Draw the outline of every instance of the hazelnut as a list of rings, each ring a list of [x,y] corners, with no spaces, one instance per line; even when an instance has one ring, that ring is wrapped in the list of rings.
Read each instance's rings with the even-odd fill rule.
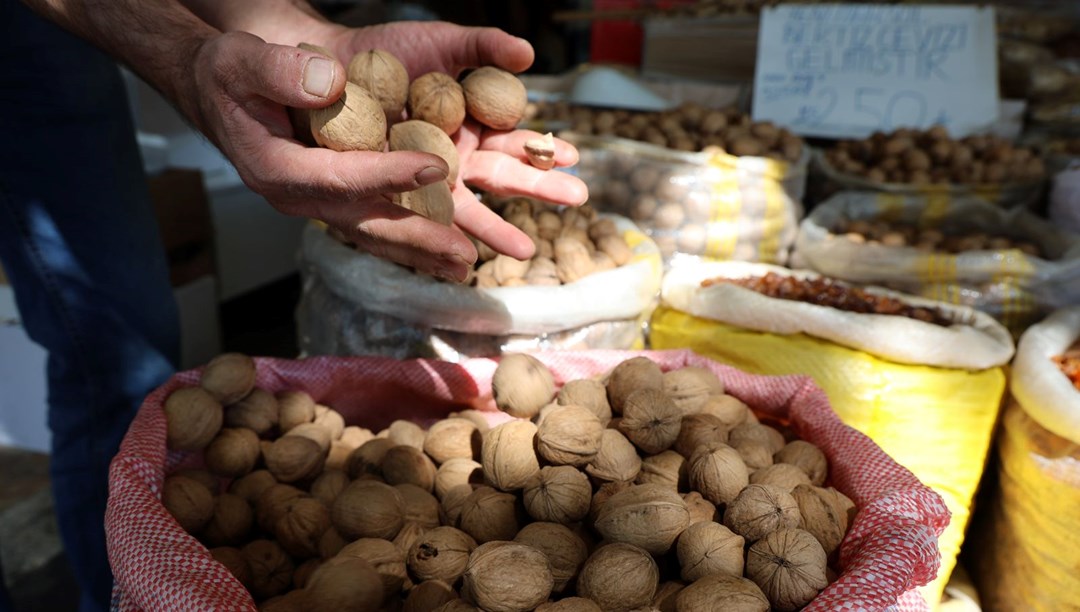
[[[526,482],[523,491],[523,500],[525,509],[532,518],[539,521],[567,524],[582,520],[588,513],[592,497],[592,488],[585,474],[572,466],[545,466]]]

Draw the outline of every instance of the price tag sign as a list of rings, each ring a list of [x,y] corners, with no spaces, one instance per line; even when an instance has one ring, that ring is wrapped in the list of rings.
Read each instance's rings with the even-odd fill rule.
[[[901,127],[924,128],[937,124],[945,126],[953,137],[961,137],[995,122],[999,110],[995,21],[992,7],[893,5],[782,5],[762,11],[753,97],[753,119],[775,122],[807,137],[862,138],[877,130],[888,131]]]

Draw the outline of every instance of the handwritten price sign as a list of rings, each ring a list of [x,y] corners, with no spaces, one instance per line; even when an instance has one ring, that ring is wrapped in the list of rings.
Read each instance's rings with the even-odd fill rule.
[[[782,5],[762,12],[753,99],[753,119],[773,121],[807,137],[862,138],[877,130],[888,131],[901,127],[925,128],[935,124],[944,125],[953,136],[962,136],[993,123],[999,114],[996,41],[993,9],[988,7],[845,5]]]

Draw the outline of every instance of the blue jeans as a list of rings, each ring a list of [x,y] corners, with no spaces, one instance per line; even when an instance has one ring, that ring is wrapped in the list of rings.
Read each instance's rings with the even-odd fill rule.
[[[104,527],[109,463],[144,396],[174,373],[179,356],[179,321],[159,232],[149,198],[122,78],[115,64],[102,53],[37,16],[15,0],[0,0],[0,205],[0,259],[13,286],[22,322],[30,337],[48,351],[48,423],[52,436],[50,469],[58,523],[65,550],[80,587],[80,610],[108,610],[112,578],[106,554]]]

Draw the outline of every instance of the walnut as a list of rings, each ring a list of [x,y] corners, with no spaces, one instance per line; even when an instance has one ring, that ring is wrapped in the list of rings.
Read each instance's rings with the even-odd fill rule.
[[[220,563],[246,588],[250,589],[251,575],[251,569],[246,558],[238,548],[226,546],[218,546],[210,549],[210,554],[216,561]]]
[[[452,585],[458,580],[465,571],[471,553],[477,546],[476,541],[466,533],[454,527],[442,526],[427,531],[410,549],[406,559],[408,571],[414,581],[440,580]]]
[[[462,594],[466,600],[475,602],[481,609],[493,612],[514,612],[533,609],[548,599],[552,591],[554,581],[549,563],[544,553],[534,547],[519,543],[498,541],[481,544],[471,554],[463,577]]]
[[[550,601],[542,604],[536,608],[535,612],[603,612],[599,605],[586,598],[580,597],[569,597],[556,601]]]
[[[212,441],[220,429],[224,418],[222,405],[212,394],[200,387],[183,387],[172,392],[165,401],[163,407],[166,418],[166,445],[169,450],[195,450],[202,449]]]
[[[306,392],[294,390],[280,392],[275,396],[278,403],[278,426],[280,431],[286,432],[301,424],[313,422],[315,414],[315,402]]]
[[[329,508],[340,492],[348,485],[350,481],[347,474],[340,470],[326,470],[313,481],[309,490],[311,494]]]
[[[218,493],[221,485],[221,481],[219,477],[208,470],[199,468],[177,470],[173,475],[184,476],[194,479],[205,487],[214,494]]]
[[[724,394],[724,384],[712,371],[704,367],[696,366],[684,366],[684,367],[669,371],[663,374],[663,384],[662,388],[682,411],[684,415],[691,415],[699,413],[702,405],[709,396]]]
[[[676,602],[678,594],[687,586],[681,582],[673,581],[667,581],[660,584],[657,589],[652,602],[652,610],[662,612],[677,612]]]
[[[314,477],[323,469],[327,454],[319,447],[318,443],[306,437],[297,436],[284,436],[276,440],[264,449],[264,460],[269,471],[279,482],[290,483]]]
[[[351,478],[356,479],[364,475],[377,475],[381,477],[382,472],[381,467],[383,459],[390,448],[397,445],[388,438],[373,438],[352,451],[346,461],[345,468]]]
[[[540,456],[554,465],[584,466],[592,460],[600,449],[602,434],[604,427],[600,420],[587,408],[569,405],[552,408],[538,425],[537,436],[537,450]]]
[[[479,543],[483,543],[496,540],[511,540],[519,529],[519,525],[517,499],[514,495],[485,486],[479,486],[464,501],[458,521],[459,527],[471,536]]]
[[[717,505],[730,503],[749,482],[749,473],[738,452],[729,446],[721,445],[711,448],[703,449],[690,458],[688,470],[688,477],[691,488],[701,493],[704,498]]]
[[[572,283],[595,272],[595,267],[588,248],[577,238],[564,236],[558,238],[553,241],[554,260],[558,277],[564,284]],[[562,232],[566,234],[566,227]]]
[[[249,356],[238,353],[223,353],[213,358],[204,368],[200,376],[200,386],[214,396],[222,405],[227,406],[241,400],[255,387],[256,367],[254,360]]]
[[[304,609],[313,611],[348,610],[375,612],[384,597],[382,580],[376,570],[365,560],[354,557],[336,557],[327,561],[314,571],[308,580],[304,590],[307,596]]]
[[[600,421],[605,428],[611,420],[612,413],[604,385],[598,381],[589,379],[568,380],[559,391],[556,400],[559,405],[572,405],[584,407],[591,411]]]
[[[314,572],[325,560],[317,558],[310,558],[299,565],[295,570],[293,576],[293,586],[294,590],[303,589],[310,577]]]
[[[330,514],[325,505],[313,497],[296,497],[286,502],[283,509],[273,526],[273,533],[276,539],[286,551],[295,558],[308,558],[318,555],[318,543],[322,535],[330,526]]]
[[[457,599],[457,595],[451,586],[442,580],[427,580],[415,585],[407,594],[401,612],[429,612],[448,602]]]
[[[615,266],[621,266],[629,263],[633,256],[633,251],[624,237],[620,234],[601,235],[595,242],[596,246],[598,252],[607,255]]]
[[[739,454],[750,471],[756,471],[769,466],[773,464],[773,456],[767,444],[755,440],[747,439],[743,439],[730,444]]]
[[[588,513],[592,496],[592,488],[585,474],[572,466],[545,466],[525,484],[523,491],[524,508],[534,520],[568,524],[582,520]]]
[[[253,470],[261,454],[258,436],[253,430],[240,427],[225,427],[220,430],[217,435],[204,450],[204,460],[208,469],[214,473],[225,477],[236,478],[244,475]]]
[[[277,519],[282,515],[287,506],[286,504],[293,499],[308,496],[306,492],[294,486],[286,484],[273,484],[263,490],[254,503],[255,517],[256,523],[264,532],[272,532]]]
[[[438,501],[432,493],[416,485],[409,483],[393,485],[402,496],[405,504],[405,521],[418,523],[429,529],[440,525],[440,506]]]
[[[795,465],[805,472],[813,485],[820,486],[824,483],[827,475],[828,462],[824,454],[815,444],[802,440],[792,440],[774,455],[774,462]]]
[[[748,406],[740,400],[730,395],[724,394],[708,396],[699,409],[699,413],[713,415],[722,421],[729,430],[744,423],[752,413]]]
[[[595,525],[596,520],[599,515],[600,511],[609,499],[617,493],[633,486],[633,483],[628,481],[613,481],[602,484],[593,494],[588,517],[590,524]]]
[[[282,593],[289,588],[295,567],[290,557],[278,543],[271,540],[261,539],[250,542],[241,548],[242,553],[247,561],[251,571],[251,579],[249,589],[256,599],[264,599],[278,595]]]
[[[588,555],[588,548],[584,540],[565,525],[548,522],[536,522],[526,525],[514,538],[515,542],[531,546],[544,553],[549,562],[554,581],[553,592],[562,592],[573,582]]]
[[[744,564],[744,538],[734,533],[726,527],[714,522],[701,522],[690,526],[679,536],[676,548],[680,566],[682,579],[692,582],[712,573],[721,573],[742,577]]]
[[[399,491],[387,484],[371,480],[354,480],[338,496],[331,508],[331,516],[334,526],[347,538],[371,537],[393,539],[403,524],[405,514],[404,499]]]
[[[577,595],[593,600],[604,610],[627,610],[647,606],[651,603],[659,582],[659,569],[654,559],[646,550],[631,544],[618,542],[605,545],[595,550],[582,566],[577,582]]]
[[[409,86],[406,103],[410,119],[418,119],[436,125],[450,136],[458,131],[464,121],[466,110],[463,88],[449,75],[439,72],[429,72],[413,79]]]
[[[752,581],[742,577],[719,573],[704,576],[680,591],[676,598],[677,611],[682,612],[712,612],[718,610],[734,612],[770,612],[770,603],[759,587]]]
[[[660,484],[675,489],[684,488],[688,482],[686,460],[678,453],[672,450],[668,450],[657,454],[646,457],[642,460],[641,469],[635,481],[636,484]]]
[[[331,526],[320,537],[318,545],[319,556],[324,560],[334,557],[348,542],[335,527]]]
[[[501,410],[515,417],[528,419],[536,416],[541,407],[549,403],[555,394],[554,378],[549,368],[533,356],[523,353],[513,353],[502,356],[493,374],[492,381],[492,390],[496,406]]]
[[[752,545],[747,554],[746,575],[761,588],[774,609],[781,612],[794,611],[807,604],[828,585],[826,574],[826,555],[819,542],[809,532],[799,529],[781,529],[770,533]]]
[[[754,542],[768,534],[779,529],[785,529],[797,527],[800,521],[798,506],[789,492],[784,488],[772,485],[750,484],[728,505],[724,515],[724,524],[734,532],[744,537],[747,541]]]
[[[485,478],[495,487],[505,491],[520,489],[540,468],[538,459],[534,448],[537,426],[529,421],[518,420],[505,422],[490,430],[483,437],[481,460]]]
[[[395,546],[406,552],[431,528],[416,522],[407,520],[392,541]]]
[[[261,388],[256,387],[244,398],[224,409],[224,426],[229,427],[245,427],[252,430],[259,436],[269,435],[277,425],[279,408],[277,400],[273,394]]]
[[[630,393],[623,402],[622,418],[619,424],[619,430],[642,451],[649,454],[655,454],[667,449],[675,442],[680,430],[682,414],[680,410],[664,392],[654,388],[642,388]]]
[[[700,522],[714,521],[719,522],[720,516],[716,505],[702,497],[700,493],[696,491],[691,491],[682,495],[684,501],[686,502],[690,516],[690,525]]]
[[[728,427],[718,418],[709,414],[688,414],[682,418],[679,434],[674,444],[674,450],[687,459],[700,449],[728,443]]]
[[[792,492],[801,516],[799,527],[811,533],[830,557],[837,551],[846,533],[848,526],[848,516],[846,510],[837,504],[835,495],[840,495],[833,490],[804,484],[796,487]]]
[[[465,502],[477,486],[467,484],[451,487],[445,494],[441,500],[441,523],[444,525],[457,525]]]
[[[446,603],[431,612],[479,612],[478,608],[459,598]]]
[[[804,471],[795,465],[784,463],[777,463],[754,471],[750,477],[750,484],[763,484],[774,485],[785,489],[790,492],[797,486],[805,484],[810,485],[811,481]]]
[[[434,485],[434,491],[437,498],[442,501],[449,490],[459,485],[474,484],[483,484],[483,468],[481,464],[471,459],[461,458],[454,458],[446,461],[437,468]]]
[[[347,468],[348,459],[352,452],[356,447],[351,446],[338,440],[332,440],[324,466],[324,471],[340,471],[344,473]]]
[[[633,481],[641,470],[642,460],[633,444],[621,433],[614,429],[606,429],[602,432],[600,448],[593,461],[584,468],[587,474],[597,480],[609,482],[616,481]]]
[[[436,463],[440,464],[452,458],[476,459],[480,456],[482,436],[476,425],[472,421],[462,418],[449,418],[435,422],[428,430],[424,443],[423,450]]]
[[[610,406],[614,414],[622,415],[624,402],[632,392],[643,388],[661,390],[663,386],[663,372],[657,364],[645,356],[638,356],[623,361],[614,367],[608,375],[606,383],[606,390]]]
[[[400,592],[407,577],[405,552],[389,541],[377,538],[360,538],[344,546],[335,558],[358,558],[367,561],[374,569],[379,576],[382,583],[383,591],[387,598],[395,596]]]
[[[595,522],[596,529],[609,541],[631,543],[655,554],[662,554],[668,550],[678,536],[689,524],[689,512],[685,502],[674,489],[656,483],[632,486],[613,495],[600,509]]]
[[[422,450],[426,436],[424,429],[417,424],[406,420],[399,419],[392,422],[386,430],[386,435],[390,441],[397,445],[406,445]]]
[[[491,428],[486,413],[473,409],[467,409],[462,411],[450,413],[447,417],[452,418],[462,418],[470,421],[476,426],[481,435]]]
[[[236,545],[245,541],[251,530],[254,521],[252,508],[248,501],[239,495],[228,493],[223,493],[214,499],[214,511],[212,517],[203,530],[200,538],[210,546],[217,546]]]
[[[729,445],[744,440],[752,440],[760,442],[766,445],[774,454],[778,452],[786,445],[786,441],[781,433],[773,427],[758,423],[750,423],[748,422],[733,428],[729,434]]]
[[[433,491],[436,471],[436,467],[430,458],[422,451],[414,447],[405,445],[399,445],[389,449],[384,456],[381,465],[383,476],[386,482],[391,485],[407,483],[415,485],[427,491]]]
[[[329,452],[332,439],[330,431],[321,425],[313,422],[298,425],[284,433],[283,437],[292,436],[298,436],[305,437],[317,443],[324,454]]]
[[[161,500],[164,506],[186,532],[194,534],[202,530],[213,517],[215,508],[214,499],[210,491],[196,480],[183,476],[171,476],[166,478],[162,487]]]

